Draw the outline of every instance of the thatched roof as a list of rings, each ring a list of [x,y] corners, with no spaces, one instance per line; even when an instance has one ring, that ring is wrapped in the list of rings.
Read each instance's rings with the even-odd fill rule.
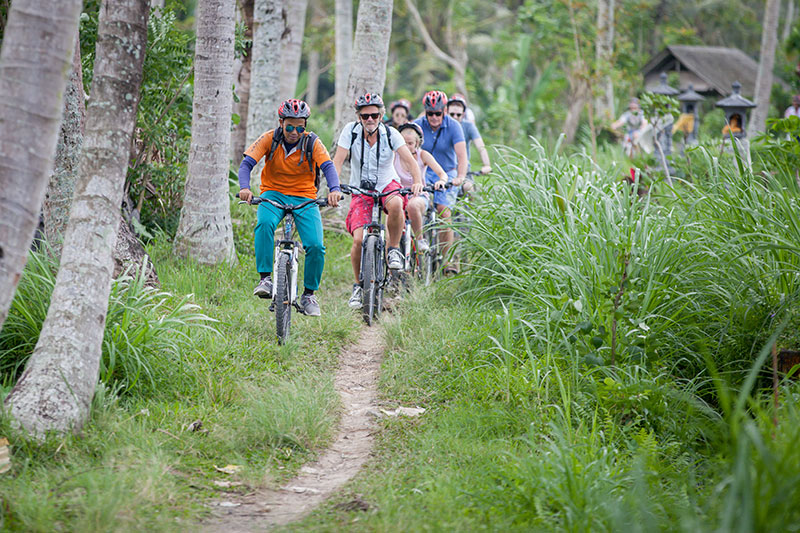
[[[742,93],[750,96],[754,95],[758,64],[755,60],[737,48],[703,46],[671,45],[655,56],[641,69],[645,79],[653,75],[657,76],[660,72],[674,70],[689,71],[705,82],[720,95],[729,95],[732,91],[732,84],[738,80],[742,85]],[[774,82],[787,86],[783,81],[775,77]]]

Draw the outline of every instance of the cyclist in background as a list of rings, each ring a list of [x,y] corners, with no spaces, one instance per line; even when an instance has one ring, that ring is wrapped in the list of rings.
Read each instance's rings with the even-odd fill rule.
[[[421,149],[423,138],[422,128],[414,122],[410,122],[399,127],[400,132],[420,171],[424,175],[426,168],[430,167],[440,179],[433,185],[437,189],[443,189],[448,180],[448,176],[429,152]],[[422,254],[430,248],[429,244],[423,237],[423,218],[432,200],[426,191],[418,196],[411,198],[408,202],[406,210],[417,243],[416,250]],[[410,187],[413,182],[411,171],[404,159],[395,158],[395,169],[403,187]]]
[[[315,134],[305,130],[311,109],[303,100],[289,99],[282,103],[278,110],[279,127],[263,134],[246,150],[239,169],[240,199],[249,203],[253,196],[250,188],[250,173],[261,157],[266,159],[261,175],[260,196],[288,205],[297,204],[317,197],[317,176],[320,171],[324,173],[329,190],[328,203],[333,207],[337,206],[341,196],[338,174],[323,144]],[[307,207],[294,212],[295,224],[305,251],[304,288],[300,301],[304,314],[312,316],[320,316],[320,308],[314,293],[318,289],[324,267],[325,248],[323,241],[323,229],[318,205],[312,204]],[[261,279],[252,293],[262,298],[271,298],[275,231],[285,212],[264,201],[258,206],[257,224],[254,231],[256,264]]]
[[[400,133],[393,127],[384,125],[381,121],[385,108],[381,95],[366,92],[355,100],[356,121],[345,124],[339,137],[333,160],[337,173],[341,171],[342,166],[349,154],[351,173],[350,184],[359,188],[378,191],[382,193],[401,189],[394,165],[395,151],[411,169],[413,184],[411,190],[416,196],[422,191],[423,185],[419,170]],[[355,281],[349,305],[355,309],[362,305],[362,288],[359,283],[364,226],[372,221],[373,198],[364,195],[354,194],[351,200],[350,209],[346,218],[346,228],[354,236],[350,255]],[[386,224],[388,232],[387,267],[399,271],[404,265],[404,257],[399,247],[404,224],[404,209],[407,203],[406,197],[398,194],[392,194],[380,199],[386,215]]]
[[[491,164],[487,150],[480,134],[474,122],[470,121],[466,118],[467,104],[466,99],[461,93],[455,93],[448,101],[448,115],[453,118],[461,124],[464,133],[468,160],[470,156],[470,143],[473,143],[478,151],[483,165],[480,171],[481,174],[487,174],[491,172]]]
[[[387,126],[391,126],[395,128],[398,128],[404,124],[408,123],[412,118],[410,114],[411,103],[407,100],[401,99],[393,102],[390,106],[390,111],[391,117],[386,123]]]
[[[434,204],[441,218],[445,220],[449,219],[453,207],[460,192],[460,188],[466,176],[468,165],[466,146],[461,125],[454,119],[446,115],[448,97],[443,91],[433,90],[423,96],[423,105],[426,115],[413,121],[422,128],[424,137],[422,148],[433,156],[451,180],[452,186],[445,190],[437,190],[434,194]],[[443,245],[443,251],[445,258],[453,240],[453,230],[444,227],[440,232],[440,240]],[[430,167],[426,173],[426,182],[433,185],[439,179]],[[444,274],[457,273],[458,269],[454,263],[447,263],[444,267]]]

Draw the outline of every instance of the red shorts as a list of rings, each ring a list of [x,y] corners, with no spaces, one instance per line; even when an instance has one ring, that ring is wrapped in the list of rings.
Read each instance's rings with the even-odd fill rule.
[[[375,201],[370,197],[363,195],[352,195],[350,206],[346,219],[346,226],[349,233],[354,234],[355,230],[371,222],[372,218],[372,209]],[[392,180],[380,193],[398,190],[402,188],[396,180]],[[387,201],[397,195],[393,194],[381,198],[381,204],[386,212],[385,206]],[[408,202],[408,196],[401,196],[403,203],[403,211],[406,207]]]

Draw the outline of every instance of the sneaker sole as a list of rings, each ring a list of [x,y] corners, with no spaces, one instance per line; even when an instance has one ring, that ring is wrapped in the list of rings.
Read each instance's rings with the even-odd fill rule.
[[[263,299],[271,299],[271,295],[269,292],[263,291],[258,291],[253,293],[255,297],[256,296]]]

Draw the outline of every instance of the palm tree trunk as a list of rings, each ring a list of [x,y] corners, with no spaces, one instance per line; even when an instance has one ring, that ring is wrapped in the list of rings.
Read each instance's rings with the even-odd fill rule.
[[[192,120],[192,137],[184,196],[174,249],[178,256],[191,256],[204,265],[235,261],[228,183],[232,94],[230,89],[233,73],[235,0],[199,0],[197,8],[197,41],[195,53],[195,87]]]
[[[64,96],[63,118],[56,153],[54,172],[49,181],[43,209],[45,236],[54,256],[60,257],[63,236],[68,220],[80,159],[85,122],[84,88],[82,78],[82,69],[79,43],[76,36],[76,45],[70,77]]]
[[[241,59],[241,67],[238,72],[238,77],[234,82],[238,102],[233,103],[233,113],[239,115],[239,123],[234,126],[231,136],[231,158],[235,165],[239,163],[246,148],[247,123],[249,108],[249,102],[252,66],[252,47],[248,47],[245,51],[246,55]],[[243,20],[246,26],[245,37],[252,41],[253,35],[253,14],[254,4],[253,0],[243,0],[241,7]]]
[[[601,122],[608,123],[613,122],[615,115],[614,88],[610,73],[613,67],[612,63],[615,28],[615,0],[598,0],[597,23],[597,36],[595,46],[595,60],[599,76],[598,84],[599,88],[594,105],[596,115]]]
[[[780,0],[767,0],[762,29],[762,38],[758,72],[756,81],[755,96],[756,107],[753,111],[749,130],[753,135],[764,131],[769,110],[773,76],[772,74],[777,46],[778,20],[779,16]]]
[[[308,0],[292,0],[291,4],[286,11],[286,28],[281,40],[281,71],[279,91],[281,101],[296,97],[296,87],[299,75],[302,52],[302,45],[305,27]]]
[[[392,0],[361,0],[359,4],[351,65],[346,94],[346,102],[353,102],[358,94],[365,92],[382,93],[384,88],[392,19]],[[346,122],[353,119],[353,112],[345,112],[346,105],[334,130],[338,133]]]
[[[247,146],[262,134],[277,125],[277,110],[279,102],[280,46],[280,41],[284,28],[282,14],[284,0],[255,0],[254,7],[252,72],[250,90],[250,101],[258,104],[248,106]]]
[[[335,115],[336,132],[346,121],[343,117],[350,102],[347,96],[347,86],[352,58],[353,38],[353,7],[352,0],[336,0],[335,7]],[[351,115],[347,114],[348,120]]]
[[[318,100],[318,93],[320,74],[320,52],[317,50],[311,50],[308,55],[308,81],[306,101],[313,110],[317,106]]]
[[[27,431],[41,438],[47,430],[61,433],[79,429],[87,418],[98,376],[113,264],[112,260],[133,130],[135,124],[147,37],[148,0],[106,0],[100,9],[95,65],[79,174],[63,248],[61,263],[47,316],[35,349],[22,376],[5,401],[14,419]]]
[[[62,99],[73,55],[82,3],[78,0],[51,2],[39,0],[15,0],[9,11],[0,53],[0,185],[0,301],[0,328],[6,319],[39,219],[39,213],[52,169],[63,109]]]

